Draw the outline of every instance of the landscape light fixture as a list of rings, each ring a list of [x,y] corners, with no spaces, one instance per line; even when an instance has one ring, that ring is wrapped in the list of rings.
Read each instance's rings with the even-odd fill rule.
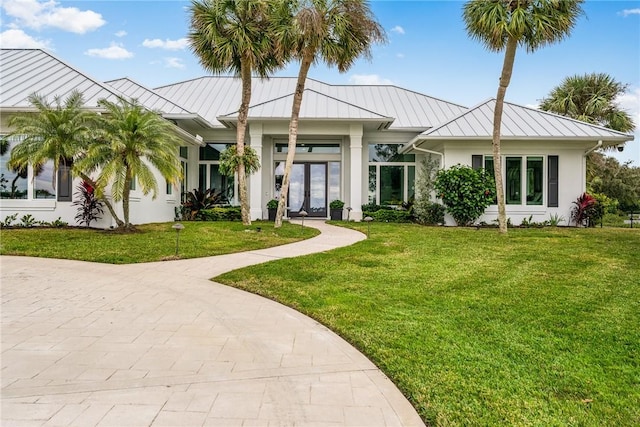
[[[309,215],[308,214],[305,210],[300,210],[298,214],[302,219],[301,226],[301,233],[304,226],[304,218]]]
[[[350,212],[352,211],[352,207],[347,207],[346,209],[348,212],[347,222],[351,221],[350,220]]]
[[[183,224],[179,223],[177,223],[173,225],[172,228],[176,230],[176,241],[175,256],[177,257],[179,253],[179,232],[183,229],[185,228]]]

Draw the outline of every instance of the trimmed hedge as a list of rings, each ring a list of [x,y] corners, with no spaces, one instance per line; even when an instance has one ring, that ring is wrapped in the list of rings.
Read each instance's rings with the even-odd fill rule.
[[[234,221],[242,219],[241,214],[241,208],[238,206],[230,206],[228,207],[217,207],[209,209],[203,209],[198,212],[197,217],[198,220],[207,221]]]

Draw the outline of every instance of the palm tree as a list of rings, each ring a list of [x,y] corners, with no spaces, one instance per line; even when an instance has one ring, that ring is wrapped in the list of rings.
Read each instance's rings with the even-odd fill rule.
[[[631,132],[635,129],[635,125],[630,114],[620,108],[616,101],[618,97],[624,94],[628,86],[617,81],[607,73],[593,73],[589,74],[568,76],[541,101],[540,109],[622,132]]]
[[[303,2],[294,14],[292,19],[281,19],[276,25],[273,34],[279,42],[278,47],[291,54],[300,64],[296,87],[294,94],[289,130],[288,149],[281,191],[275,223],[275,227],[280,227],[287,202],[291,171],[295,154],[300,109],[307,76],[311,65],[320,60],[331,66],[336,66],[340,72],[345,72],[352,66],[359,56],[371,57],[370,47],[373,43],[386,41],[384,30],[375,19],[366,0],[308,0]],[[285,14],[291,10],[281,9]]]
[[[63,102],[60,97],[54,97],[52,104],[43,97],[37,94],[30,95],[28,99],[30,104],[36,109],[36,113],[30,112],[20,113],[11,117],[8,123],[10,127],[14,129],[11,135],[19,135],[25,138],[11,150],[10,166],[16,171],[26,171],[29,164],[37,171],[41,169],[46,162],[52,161],[54,170],[53,176],[55,188],[55,180],[60,164],[65,165],[70,161],[74,162],[72,172],[95,187],[96,183],[76,165],[75,161],[80,159],[86,152],[90,143],[98,117],[95,113],[83,108],[84,103],[82,94],[78,91],[73,91]],[[101,197],[116,222],[119,226],[123,224],[116,214],[111,203],[106,198]]]
[[[251,225],[245,161],[245,138],[248,112],[251,96],[252,72],[256,73],[263,78],[285,64],[276,57],[272,38],[269,33],[271,6],[280,3],[266,0],[192,0],[190,30],[189,39],[191,48],[198,57],[202,66],[215,74],[231,72],[242,79],[242,96],[238,116],[236,139],[237,172],[243,225]]]
[[[590,74],[568,76],[541,101],[540,109],[558,114],[625,133],[635,131],[635,125],[630,114],[619,107],[615,99],[624,94],[628,86],[617,81],[605,73],[592,73]],[[587,157],[587,163],[586,174],[589,188],[597,174],[598,153],[592,152]],[[612,145],[607,149],[614,149]]]
[[[493,135],[492,139],[495,177],[499,215],[498,216],[500,233],[507,233],[507,228],[503,181],[501,170],[500,137],[503,108],[506,91],[511,79],[517,46],[524,46],[530,52],[568,37],[578,18],[582,13],[581,0],[471,0],[464,5],[463,16],[468,34],[483,43],[488,50],[498,52],[505,50],[503,66],[496,98],[493,123]]]
[[[172,128],[171,124],[156,113],[145,109],[135,100],[128,101],[120,98],[117,103],[102,99],[97,103],[107,111],[101,118],[96,142],[90,145],[85,157],[79,160],[75,165],[81,170],[99,173],[96,183],[98,189],[104,189],[111,182],[111,198],[117,202],[122,201],[124,228],[130,228],[129,216],[130,210],[129,199],[132,183],[136,182],[145,196],[151,193],[155,199],[158,189],[157,181],[151,168],[152,165],[170,184],[175,184],[181,176],[181,167],[178,154],[179,141]]]

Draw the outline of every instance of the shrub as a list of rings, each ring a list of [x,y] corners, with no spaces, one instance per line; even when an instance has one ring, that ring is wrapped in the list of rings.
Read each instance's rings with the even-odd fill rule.
[[[329,205],[330,209],[343,209],[343,208],[345,204],[343,201],[339,200],[332,200]]]
[[[279,200],[277,199],[271,199],[267,204],[267,208],[270,209],[276,209],[278,208]]]
[[[95,194],[95,189],[90,184],[84,181],[76,187],[75,195],[78,199],[71,204],[74,206],[78,206],[76,215],[74,219],[81,225],[84,224],[89,227],[91,222],[100,219],[103,212],[103,203],[99,200]]]
[[[187,193],[185,202],[182,205],[182,214],[185,220],[193,220],[198,219],[199,213],[202,210],[211,209],[219,205],[227,203],[227,199],[222,192],[216,192],[212,189],[208,189],[204,191],[200,191],[199,189],[195,189],[192,191]]]
[[[440,204],[431,202],[427,200],[416,200],[414,207],[414,215],[417,222],[421,224],[430,225],[435,225],[444,224],[446,208]]]
[[[209,209],[204,209],[200,210],[198,214],[196,219],[204,221],[234,221],[242,219],[241,214],[241,208],[236,206],[229,206],[227,207],[216,207]]]
[[[405,210],[385,209],[381,209],[374,212],[370,215],[375,221],[382,222],[396,222],[394,223],[410,222],[414,219],[410,212]]]
[[[487,207],[495,200],[495,183],[492,177],[482,169],[475,170],[468,166],[456,165],[446,170],[440,170],[437,175],[435,186],[438,196],[443,202],[447,209],[458,225],[470,225],[482,215]]]
[[[598,202],[593,196],[587,193],[583,193],[577,200],[573,202],[574,205],[571,212],[571,220],[575,222],[576,226],[595,226],[595,222],[593,219],[598,216],[597,206]]]

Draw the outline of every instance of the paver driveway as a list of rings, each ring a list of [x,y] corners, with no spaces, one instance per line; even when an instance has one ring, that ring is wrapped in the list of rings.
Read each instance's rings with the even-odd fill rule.
[[[266,299],[212,282],[208,278],[239,267],[275,259],[327,250],[363,239],[363,234],[313,221],[323,234],[307,241],[259,251],[200,259],[118,266],[73,261],[1,256],[2,292],[2,426],[34,426],[233,426],[424,425],[400,392],[370,361],[327,328],[289,308]]]

